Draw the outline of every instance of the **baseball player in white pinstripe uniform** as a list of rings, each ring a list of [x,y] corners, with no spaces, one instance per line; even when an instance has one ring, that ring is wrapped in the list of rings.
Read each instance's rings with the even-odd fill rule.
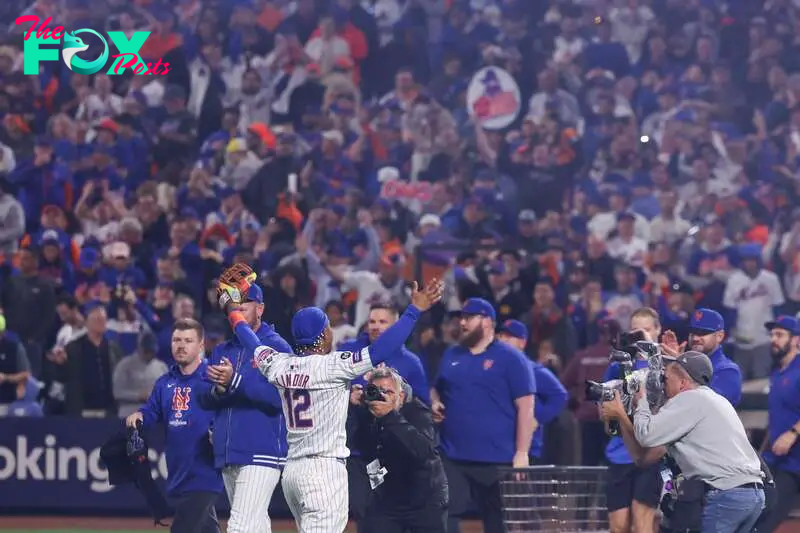
[[[238,338],[247,349],[252,349],[258,369],[281,393],[288,434],[288,454],[282,480],[284,494],[295,519],[300,533],[340,533],[346,528],[348,516],[348,483],[345,461],[349,454],[345,429],[350,393],[350,381],[383,363],[391,366],[391,355],[397,353],[407,339],[420,315],[441,299],[444,284],[435,279],[421,292],[414,283],[410,305],[399,320],[371,345],[357,352],[332,352],[332,332],[324,311],[313,307],[302,309],[293,317],[292,328],[298,356],[279,352],[261,344],[237,309],[229,312],[229,318]]]

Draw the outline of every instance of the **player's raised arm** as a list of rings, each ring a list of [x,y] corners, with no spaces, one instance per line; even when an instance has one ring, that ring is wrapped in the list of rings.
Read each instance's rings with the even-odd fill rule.
[[[275,355],[282,355],[271,348],[262,345],[260,340],[247,322],[239,307],[243,300],[243,295],[247,293],[251,285],[256,280],[256,275],[249,266],[243,263],[237,263],[223,272],[219,279],[217,290],[218,303],[221,309],[225,310],[234,333],[247,352],[252,353],[261,373],[269,379],[269,369],[276,360]]]
[[[370,359],[374,366],[384,362],[391,366],[390,358],[393,354],[398,353],[400,349],[406,342],[413,330],[420,316],[441,300],[445,286],[442,281],[434,278],[424,289],[420,290],[418,283],[414,282],[412,286],[411,303],[395,324],[390,327],[382,334],[368,347]]]

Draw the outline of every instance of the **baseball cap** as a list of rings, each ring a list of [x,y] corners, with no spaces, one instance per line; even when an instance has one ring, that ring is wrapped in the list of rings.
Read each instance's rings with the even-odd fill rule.
[[[525,209],[519,212],[518,221],[523,222],[534,222],[538,219],[534,210],[529,209]]]
[[[796,318],[791,316],[782,315],[772,321],[766,322],[764,325],[767,330],[771,330],[779,328],[787,331],[793,335],[800,335],[800,324]]]
[[[698,308],[692,316],[690,323],[690,333],[708,334],[724,330],[725,327],[723,317],[717,312],[707,308]]]
[[[688,351],[676,357],[662,356],[663,360],[668,363],[678,363],[696,383],[707,386],[711,382],[713,375],[713,367],[708,356],[700,352],[694,351]]]
[[[329,323],[327,315],[320,309],[316,307],[307,307],[298,311],[293,318],[291,324],[292,334],[298,346],[308,346],[314,344],[324,332]]]
[[[260,286],[256,284],[250,286],[246,295],[246,302],[253,302],[263,304],[264,302],[263,292]]]
[[[155,353],[157,350],[157,340],[154,334],[150,332],[144,332],[139,336],[138,343],[139,348],[144,351],[151,353]]]
[[[464,304],[459,314],[466,315],[482,316],[490,318],[494,321],[496,318],[496,313],[492,305],[487,300],[480,298],[469,298]]]
[[[528,328],[521,322],[517,320],[506,320],[501,326],[498,331],[498,333],[504,333],[512,337],[520,339],[527,340],[529,333]]]

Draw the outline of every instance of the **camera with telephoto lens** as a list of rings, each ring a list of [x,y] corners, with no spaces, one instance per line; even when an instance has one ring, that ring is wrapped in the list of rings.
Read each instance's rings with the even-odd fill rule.
[[[385,401],[385,396],[377,385],[373,384],[369,384],[366,388],[364,392],[364,399],[366,402],[377,401]]]
[[[618,341],[612,347],[609,356],[610,362],[618,364],[620,371],[619,378],[601,383],[590,381],[586,381],[586,398],[590,401],[600,402],[613,401],[615,392],[619,392],[622,403],[628,416],[632,418],[634,407],[633,398],[644,386],[651,409],[656,409],[662,406],[665,401],[665,397],[663,389],[663,363],[658,345],[647,340],[641,330],[628,333],[622,333]],[[609,432],[613,435],[619,435],[619,424],[612,420],[609,424]],[[638,359],[646,359],[648,363],[646,368],[634,370],[634,362]]]

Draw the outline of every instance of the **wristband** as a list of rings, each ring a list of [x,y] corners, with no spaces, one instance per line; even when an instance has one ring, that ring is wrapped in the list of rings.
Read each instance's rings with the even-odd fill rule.
[[[239,311],[233,311],[229,313],[228,318],[231,327],[235,329],[236,326],[240,323],[246,323],[246,320],[243,314]]]

